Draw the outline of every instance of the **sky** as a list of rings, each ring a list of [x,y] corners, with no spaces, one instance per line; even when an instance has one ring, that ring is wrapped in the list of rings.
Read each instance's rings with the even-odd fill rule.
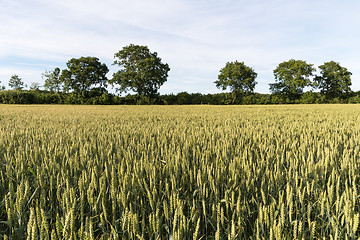
[[[0,0],[0,83],[8,88],[8,81],[12,75],[17,74],[28,86],[34,81],[43,84],[42,73],[56,68],[65,69],[67,60],[84,56],[97,57],[103,63],[107,64],[110,70],[108,78],[115,72],[119,70],[119,66],[112,65],[115,53],[130,44],[147,45],[151,52],[157,52],[163,63],[169,63],[170,70],[168,80],[158,91],[162,94],[176,93],[184,91],[191,93],[215,93],[222,92],[214,84],[221,68],[228,62],[239,61],[254,69],[258,74],[255,92],[269,93],[269,83],[274,83],[273,71],[279,63],[292,59],[303,60],[317,67],[328,61],[338,62],[352,73],[352,90],[360,91],[360,65],[358,60],[360,56],[360,1],[354,0],[197,0],[63,0],[59,1],[39,0]]]

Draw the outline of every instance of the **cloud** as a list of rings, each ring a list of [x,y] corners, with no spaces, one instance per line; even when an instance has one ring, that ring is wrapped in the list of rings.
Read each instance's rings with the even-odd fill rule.
[[[66,67],[65,63],[72,57],[95,56],[108,65],[112,72],[117,71],[116,67],[111,66],[114,53],[131,43],[149,46],[150,50],[158,52],[163,61],[169,63],[171,68],[168,81],[161,90],[162,93],[185,91],[192,92],[219,91],[213,83],[216,79],[219,71],[228,61],[243,61],[259,73],[256,92],[268,92],[268,83],[273,82],[272,70],[281,62],[292,58],[305,60],[318,66],[326,61],[334,60],[339,62],[353,72],[353,89],[360,90],[360,84],[356,80],[360,74],[360,70],[357,66],[358,44],[360,33],[357,26],[359,2],[348,0],[341,1],[329,0],[296,0],[292,1],[278,0],[263,1],[203,0],[171,0],[167,1],[153,0],[107,0],[47,1],[43,0],[25,1],[2,0],[0,4],[2,10],[0,30],[4,35],[0,40],[0,79],[9,78],[8,74],[10,70],[23,75],[24,82],[41,81],[41,72],[53,66]]]

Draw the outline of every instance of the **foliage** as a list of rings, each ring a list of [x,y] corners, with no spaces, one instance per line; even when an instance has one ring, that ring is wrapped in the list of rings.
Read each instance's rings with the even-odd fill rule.
[[[311,85],[311,81],[309,77],[313,75],[313,71],[315,71],[315,68],[312,68],[313,64],[309,64],[304,61],[291,59],[291,60],[280,63],[274,71],[274,74],[276,83],[270,84],[270,91],[275,94],[280,94],[292,98],[292,99],[297,98],[303,93],[303,88]]]
[[[349,97],[348,102],[351,103],[360,103],[360,92],[354,92],[350,94],[349,93]]]
[[[11,88],[15,90],[22,90],[20,89],[24,88],[24,83],[21,78],[17,75],[12,75],[9,81],[9,83],[8,83]]]
[[[42,74],[43,80],[45,77],[45,82],[44,87],[45,89],[50,91],[51,92],[55,92],[59,93],[63,87],[63,83],[60,77],[61,70],[58,68],[56,68],[52,71],[46,71],[46,72]]]
[[[166,81],[168,76],[168,72],[170,69],[168,65],[161,62],[161,58],[158,57],[156,52],[151,53],[147,46],[142,46],[131,44],[125,47],[113,56],[115,57],[114,65],[118,65],[122,69],[113,74],[113,78],[109,82],[112,84],[118,84],[119,86],[118,91],[123,92],[127,92],[130,90],[135,92],[139,95],[151,97],[157,95],[158,90]]]
[[[39,91],[41,86],[40,83],[36,82],[32,82],[29,88],[30,91]]]
[[[101,87],[106,87],[108,81],[106,75],[109,71],[108,67],[100,62],[98,58],[94,57],[82,57],[78,59],[73,58],[68,61],[67,64],[68,69],[64,69],[61,74],[60,79],[64,84],[66,89],[72,89],[75,93],[84,95],[88,91],[95,85],[99,85]]]
[[[0,94],[0,103],[5,104],[34,104],[36,101],[35,94],[34,92],[26,91],[12,90],[8,90],[6,91],[1,91]]]
[[[360,181],[358,177],[360,156],[359,147],[360,128],[358,121],[360,114],[360,105],[343,106],[303,105],[281,106],[98,106],[24,106],[16,107],[1,105],[0,110],[0,236],[7,239],[251,239],[356,239],[360,237],[359,222],[360,212],[359,191]]]
[[[225,91],[228,87],[233,92],[238,94],[251,93],[254,91],[255,86],[257,83],[255,80],[258,74],[251,68],[247,66],[242,62],[234,61],[236,62],[227,62],[225,67],[220,70],[220,74],[218,76],[218,80],[214,82],[217,88],[220,88]]]
[[[354,92],[340,98],[326,98],[325,95],[319,92],[306,92],[295,99],[291,99],[285,96],[280,95],[255,93],[236,98],[233,93],[228,93],[206,94],[181,92],[177,94],[168,94],[150,97],[139,95],[128,95],[121,97],[107,92],[107,89],[98,87],[100,88],[93,88],[89,91],[82,94],[72,92],[68,93],[60,92],[60,93],[38,90],[39,91],[12,90],[0,91],[0,103],[9,104],[60,104],[115,105],[195,105],[199,104],[216,105],[255,105],[278,104],[296,104],[300,103],[304,104],[325,103],[360,103],[359,98],[359,93]]]
[[[351,82],[351,77],[352,73],[345,68],[341,67],[339,63],[332,61],[328,62],[325,62],[323,65],[319,66],[321,75],[315,77],[315,86],[320,89],[322,93],[329,97],[340,97],[346,94],[350,93],[351,89],[350,90]]]

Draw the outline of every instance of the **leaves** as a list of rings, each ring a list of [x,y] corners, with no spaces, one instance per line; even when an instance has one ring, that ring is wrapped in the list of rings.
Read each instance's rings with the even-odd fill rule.
[[[168,65],[161,62],[161,58],[158,57],[156,52],[151,53],[148,47],[130,44],[131,45],[125,47],[114,55],[115,59],[114,64],[120,66],[121,70],[113,74],[113,78],[108,83],[119,85],[118,91],[123,92],[134,91],[140,95],[151,96],[156,95],[158,90],[166,81],[168,76],[168,72],[170,69]]]
[[[51,92],[55,92],[59,93],[61,90],[63,86],[62,78],[61,80],[60,78],[60,74],[61,72],[59,68],[56,68],[52,71],[46,71],[46,72],[42,74],[43,80],[45,77],[45,81],[44,88],[50,91]]]
[[[65,88],[74,90],[76,93],[80,93],[84,94],[87,90],[88,92],[92,86],[97,85],[101,87],[106,87],[108,79],[107,79],[106,75],[109,71],[108,67],[100,62],[98,58],[94,57],[82,57],[78,59],[73,58],[68,61],[67,64],[68,69],[63,70],[60,77],[61,81],[65,83]]]
[[[24,86],[24,82],[22,82],[22,79],[17,75],[12,75],[9,81],[9,83],[8,83],[10,87],[16,90],[21,90]]]
[[[272,93],[283,94],[288,96],[292,98],[296,97],[303,93],[303,88],[311,85],[311,80],[310,78],[315,70],[315,68],[313,68],[313,64],[309,64],[304,61],[291,59],[291,60],[280,63],[274,71],[275,83],[270,84],[270,89]]]
[[[218,76],[218,80],[214,82],[218,88],[222,88],[222,90],[226,90],[228,87],[232,92],[241,93],[249,93],[254,91],[255,86],[257,83],[255,80],[258,74],[251,68],[247,66],[242,62],[234,61],[236,62],[228,62],[225,67],[220,70],[220,74]]]
[[[326,62],[322,65],[319,66],[321,75],[316,76],[314,80],[315,86],[320,89],[322,93],[329,97],[338,97],[350,92],[351,81],[351,77],[352,73],[345,68],[340,66],[340,64],[333,61],[329,61],[331,62]]]

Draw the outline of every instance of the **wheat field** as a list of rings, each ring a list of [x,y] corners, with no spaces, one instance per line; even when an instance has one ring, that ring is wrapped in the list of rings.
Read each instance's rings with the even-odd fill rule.
[[[213,239],[358,239],[360,235],[359,220],[360,206],[358,190],[360,186],[360,105],[291,105],[269,106],[100,106],[0,105],[0,239]]]

